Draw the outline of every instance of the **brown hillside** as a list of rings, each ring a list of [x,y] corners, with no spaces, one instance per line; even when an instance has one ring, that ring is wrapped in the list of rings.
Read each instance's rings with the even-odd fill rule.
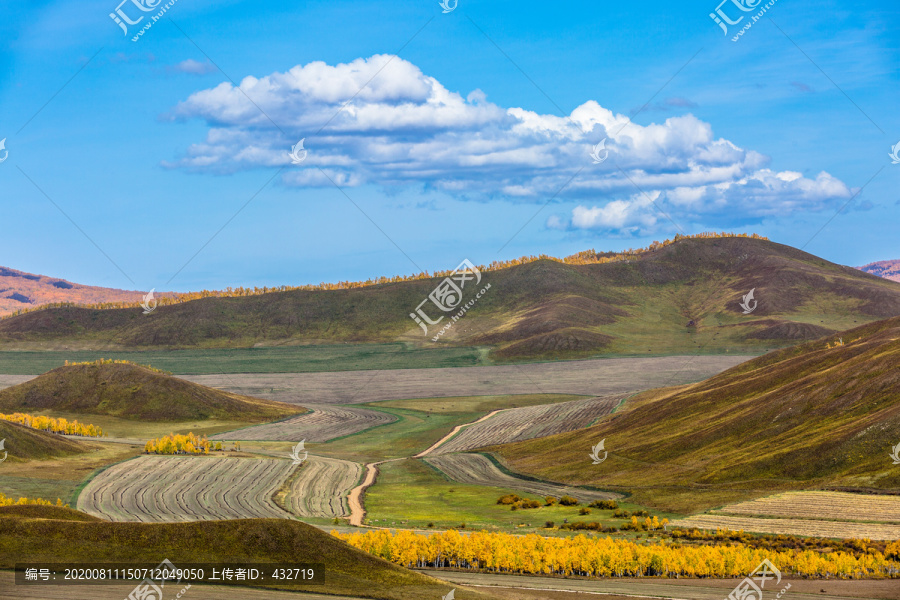
[[[251,422],[265,422],[303,413],[306,409],[284,403],[245,396],[210,388],[180,379],[167,374],[138,365],[97,361],[97,363],[78,364],[57,368],[26,382],[0,391],[0,412],[61,411],[88,414],[109,415],[122,418],[155,421],[177,421],[215,418]]]
[[[900,491],[900,471],[889,457],[892,446],[900,443],[900,317],[846,331],[828,338],[771,353],[742,364],[698,384],[666,393],[650,392],[628,402],[623,410],[590,429],[496,448],[512,469],[558,481],[632,490],[639,496],[661,505],[684,508],[705,493],[721,500],[722,494],[753,495],[768,489],[798,489],[834,485]],[[603,438],[610,456],[598,466],[587,458],[588,450]],[[683,497],[673,501],[676,488]],[[844,346],[834,346],[842,337]]]

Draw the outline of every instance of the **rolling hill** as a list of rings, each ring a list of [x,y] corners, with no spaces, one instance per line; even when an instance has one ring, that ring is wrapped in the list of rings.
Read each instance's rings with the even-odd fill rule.
[[[891,463],[890,448],[900,442],[900,317],[862,326],[828,338],[776,351],[737,366],[700,383],[676,389],[650,391],[626,403],[622,411],[585,430],[492,448],[515,471],[563,482],[629,491],[649,505],[681,511],[691,511],[764,494],[770,490],[809,489],[833,486],[900,491],[900,468]],[[596,466],[587,455],[591,448],[603,439],[608,458]]]
[[[575,358],[599,354],[653,354],[765,350],[815,338],[867,322],[900,315],[900,284],[829,262],[793,248],[765,240],[742,237],[685,238],[650,250],[624,255],[628,260],[591,264],[571,264],[545,258],[483,273],[478,287],[492,286],[440,340],[441,344],[492,345],[494,360]],[[396,282],[349,289],[284,291],[244,297],[211,297],[160,307],[148,316],[139,309],[96,309],[65,307],[37,311],[0,320],[0,349],[95,348],[175,348],[248,347],[256,345],[404,341],[427,345],[449,318],[430,328],[427,336],[409,316],[443,278]],[[753,290],[752,312],[745,314],[740,301]],[[432,318],[441,313],[429,303]]]
[[[83,285],[56,278],[28,273],[0,266],[0,316],[11,314],[19,310],[28,309],[47,304],[56,303],[97,304],[111,302],[131,303],[140,300],[145,292],[130,291],[117,289]]]
[[[0,569],[12,569],[15,563],[158,563],[167,557],[176,567],[191,563],[257,565],[269,562],[288,564],[319,563],[325,567],[316,573],[319,584],[299,588],[308,593],[326,593],[330,595],[395,600],[418,600],[422,598],[441,598],[456,586],[456,597],[462,600],[489,600],[494,596],[450,584],[403,568],[354,548],[330,535],[302,522],[278,519],[250,519],[163,524],[98,522],[50,507],[34,507],[24,515],[0,511]],[[253,587],[292,589],[297,590],[298,586],[257,583]]]
[[[4,440],[4,451],[8,453],[9,461],[55,458],[88,452],[92,451],[96,446],[88,442],[82,442],[66,438],[56,434],[35,429],[0,419],[0,440]]]
[[[865,272],[894,281],[900,282],[900,260],[885,260],[871,263],[857,268]]]
[[[224,419],[254,423],[270,421],[304,413],[304,408],[279,402],[249,397],[210,388],[174,377],[167,373],[131,363],[99,361],[91,363],[78,363],[57,368],[24,383],[0,390],[0,412],[64,411],[74,413],[114,416],[127,419],[151,421],[178,421],[202,419]]]

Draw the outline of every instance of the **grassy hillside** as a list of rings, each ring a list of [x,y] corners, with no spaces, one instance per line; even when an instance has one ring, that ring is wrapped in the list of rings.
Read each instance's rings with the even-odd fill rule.
[[[63,457],[92,451],[96,446],[88,442],[75,441],[58,435],[2,420],[0,420],[0,440],[4,440],[4,451],[8,453],[7,461],[15,462],[21,460],[43,459]]]
[[[874,320],[900,315],[900,284],[826,261],[793,248],[756,238],[685,239],[619,262],[578,265],[544,259],[482,274],[481,286],[491,283],[491,288],[441,340],[441,344],[494,346],[493,358],[504,360],[528,358],[571,358],[601,353],[630,354],[756,350],[779,347]],[[408,317],[442,278],[389,283],[354,289],[285,291],[245,297],[206,298],[159,308],[149,316],[136,309],[97,310],[71,307],[41,310],[0,321],[0,344],[3,348],[36,349],[65,345],[78,348],[247,347],[258,344],[410,341],[430,344],[440,325],[431,327],[429,337]],[[754,288],[758,307],[748,316],[740,308],[741,297]]]
[[[627,403],[623,409],[593,427],[576,432],[494,448],[513,470],[553,480],[632,491],[636,500],[660,508],[687,511],[720,505],[733,500],[759,496],[773,490],[841,486],[900,491],[900,471],[888,456],[892,446],[900,442],[900,317],[856,328],[824,339],[777,351],[742,364],[698,384],[673,390],[648,392]],[[609,458],[597,466],[587,456],[593,445],[604,439]],[[844,346],[834,345],[842,337]]]
[[[305,409],[279,402],[254,398],[217,390],[176,378],[168,374],[138,364],[100,362],[83,363],[60,367],[29,381],[0,391],[0,412],[59,411],[70,413],[108,415],[129,419],[152,421],[181,421],[195,419],[217,419],[250,422],[265,422],[303,413]]]
[[[42,562],[161,562],[165,557],[177,566],[184,563],[209,563],[314,562],[325,564],[325,573],[316,573],[324,585],[305,586],[307,592],[397,600],[418,600],[422,598],[440,598],[456,587],[405,569],[351,547],[328,534],[298,521],[271,519],[253,519],[162,524],[93,522],[62,519],[54,512],[50,518],[35,518],[40,511],[33,511],[26,517],[0,513],[0,568],[11,569],[15,563]],[[455,596],[461,600],[490,599],[489,595],[458,588]]]

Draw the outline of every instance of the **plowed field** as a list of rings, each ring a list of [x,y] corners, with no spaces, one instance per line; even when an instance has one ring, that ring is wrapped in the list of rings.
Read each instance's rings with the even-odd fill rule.
[[[440,470],[450,478],[460,483],[511,489],[540,496],[553,496],[558,498],[564,495],[572,496],[583,502],[601,499],[613,499],[621,496],[613,493],[601,492],[544,482],[529,481],[512,476],[503,472],[486,457],[479,454],[450,454],[425,458],[427,462]]]

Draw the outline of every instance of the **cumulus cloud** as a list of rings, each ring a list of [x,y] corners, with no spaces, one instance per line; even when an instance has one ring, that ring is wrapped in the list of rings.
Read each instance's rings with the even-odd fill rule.
[[[810,180],[795,172],[770,170],[768,157],[714,135],[711,125],[689,114],[642,126],[590,100],[575,108],[567,118],[493,104],[480,89],[464,95],[452,91],[408,61],[392,55],[377,55],[338,65],[313,62],[262,77],[245,77],[237,87],[228,82],[193,93],[164,115],[172,121],[203,120],[209,125],[205,140],[189,146],[179,158],[163,165],[195,172],[230,173],[246,169],[290,167],[282,179],[289,186],[415,185],[465,198],[503,198],[519,202],[539,202],[551,197],[589,201],[564,218],[556,217],[547,225],[580,229],[609,228],[627,231],[651,228],[659,221],[649,198],[684,218],[733,215],[763,217],[826,207],[851,196],[847,185],[825,172]],[[300,167],[290,165],[289,148],[303,137],[310,154]],[[610,158],[595,165],[590,156],[592,146],[605,139]],[[694,104],[685,98],[669,98],[666,106],[688,108]]]

